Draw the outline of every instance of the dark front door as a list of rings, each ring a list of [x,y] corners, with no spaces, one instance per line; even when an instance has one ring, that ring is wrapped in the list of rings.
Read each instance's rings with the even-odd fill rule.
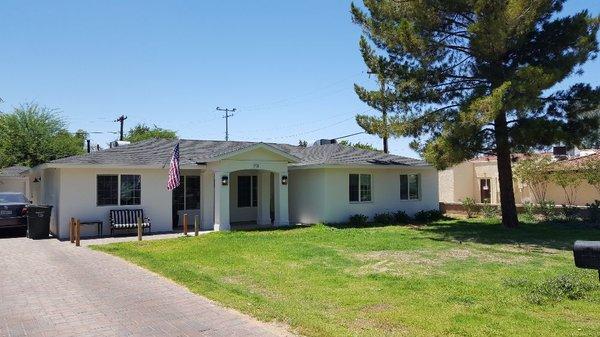
[[[490,179],[480,179],[480,192],[481,202],[486,203],[490,203],[491,201],[491,192]]]

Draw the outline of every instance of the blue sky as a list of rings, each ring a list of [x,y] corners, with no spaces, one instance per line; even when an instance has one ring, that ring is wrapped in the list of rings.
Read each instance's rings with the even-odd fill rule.
[[[34,101],[46,106],[59,109],[73,131],[80,128],[97,133],[92,135],[93,141],[103,144],[114,139],[119,126],[112,121],[121,114],[127,114],[126,129],[141,121],[176,130],[182,138],[203,139],[224,139],[224,122],[214,107],[235,107],[239,109],[230,121],[230,139],[279,142],[296,144],[300,138],[311,142],[319,138],[332,138],[361,131],[353,120],[354,114],[370,110],[354,94],[352,86],[355,82],[376,87],[368,78],[358,50],[359,28],[352,23],[349,12],[350,1],[340,0],[266,1],[26,1],[3,0],[0,12],[1,49],[0,56],[0,95],[4,100],[0,110],[7,112],[20,103]],[[584,65],[584,75],[567,79],[560,87],[579,81],[600,85],[600,60]],[[600,14],[600,1],[569,0],[564,13],[570,13],[586,8],[596,15]],[[409,139],[393,139],[389,145],[393,153],[416,156],[408,147]],[[359,135],[348,139],[381,146],[380,141],[373,136]]]

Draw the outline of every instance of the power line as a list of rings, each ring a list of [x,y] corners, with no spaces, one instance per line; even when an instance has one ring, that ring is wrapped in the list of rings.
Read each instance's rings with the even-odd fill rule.
[[[336,139],[336,140],[350,137],[366,133],[363,131],[360,132],[358,132],[347,135],[342,136],[334,138],[332,139]]]
[[[357,77],[359,75],[364,74],[364,71],[361,71],[345,78],[339,80],[311,90],[302,94],[281,99],[266,103],[243,106],[240,107],[241,109],[249,111],[258,110],[264,110],[301,103],[306,100],[294,102],[289,102],[297,99],[318,94],[317,96],[307,99],[308,100],[323,97],[329,95],[338,93],[349,89],[345,87],[340,90],[335,90],[331,92],[323,94],[322,90],[338,86],[338,84],[342,84],[349,79]]]
[[[225,139],[227,141],[229,140],[228,121],[229,117],[233,117],[235,115],[232,113],[233,114],[229,114],[229,112],[234,112],[236,111],[236,108],[230,109],[217,107],[216,110],[225,112],[225,115],[221,118],[225,118],[226,122],[226,126]]]

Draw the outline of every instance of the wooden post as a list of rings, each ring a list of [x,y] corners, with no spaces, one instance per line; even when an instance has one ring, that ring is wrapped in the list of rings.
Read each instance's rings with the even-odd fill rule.
[[[198,236],[199,230],[199,216],[197,215],[195,215],[194,224],[194,235],[197,236]]]
[[[186,213],[184,213],[183,217],[183,233],[186,237],[188,234],[188,214]]]
[[[76,231],[75,237],[76,235],[75,242],[76,246],[80,246],[80,219],[77,219],[76,222],[76,228],[75,233]]]
[[[72,217],[70,220],[69,224],[70,236],[70,243],[74,243],[75,241],[75,219]]]
[[[137,225],[138,241],[142,241],[143,228],[142,225],[142,218],[140,217],[138,217],[137,221]]]

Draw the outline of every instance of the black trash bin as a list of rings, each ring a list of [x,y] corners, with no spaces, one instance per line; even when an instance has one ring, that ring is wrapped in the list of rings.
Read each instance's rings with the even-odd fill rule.
[[[49,238],[49,229],[52,206],[29,205],[27,213],[27,237],[31,239],[45,239]]]

